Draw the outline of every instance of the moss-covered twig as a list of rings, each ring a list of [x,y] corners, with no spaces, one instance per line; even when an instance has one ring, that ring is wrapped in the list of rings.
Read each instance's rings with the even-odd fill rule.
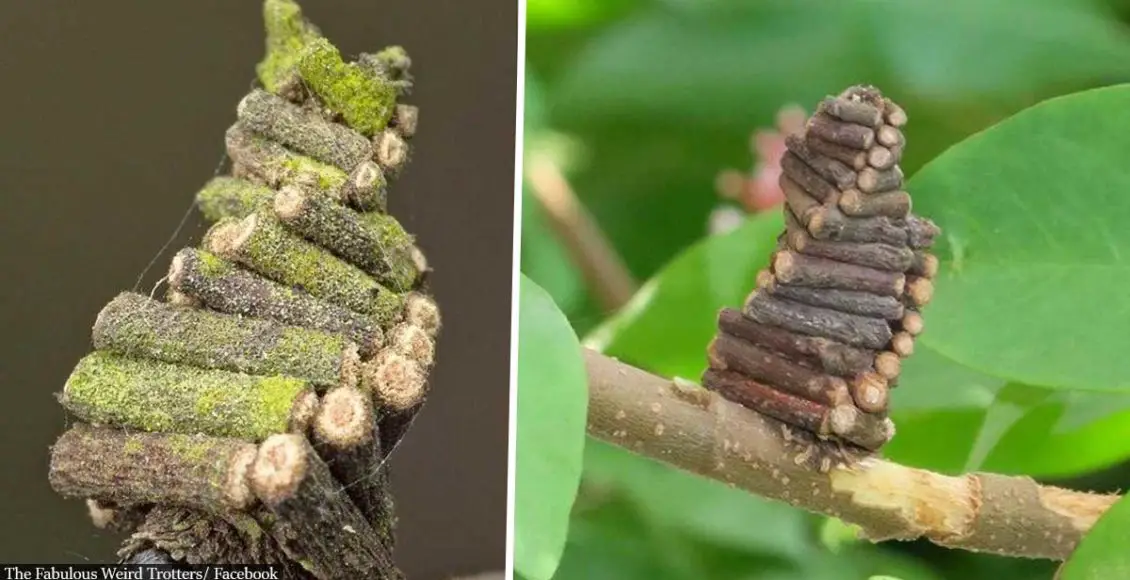
[[[360,373],[360,361],[357,346],[340,335],[263,320],[247,319],[196,308],[184,308],[157,301],[136,293],[128,292],[121,294],[102,309],[94,325],[93,340],[95,348],[114,351],[126,355],[203,368],[227,370],[254,375],[279,375],[306,380],[324,387],[357,385]]]
[[[195,435],[132,433],[77,424],[56,442],[51,451],[50,481],[52,486],[61,495],[125,504],[167,503],[188,506],[217,513],[249,507],[256,500],[245,478],[256,456],[256,447],[244,441]]]
[[[197,300],[207,307],[220,312],[258,319],[273,320],[284,324],[343,335],[359,345],[362,357],[368,359],[384,345],[384,333],[375,319],[253,274],[209,252],[189,248],[181,251],[173,258],[168,279],[172,288]]]
[[[367,272],[394,291],[405,292],[413,288],[420,274],[413,259],[414,241],[394,217],[382,213],[358,214],[320,195],[307,192],[295,187],[285,187],[275,197],[274,212],[286,226]]]
[[[366,578],[396,579],[403,577],[393,563],[390,553],[361,513],[341,490],[340,485],[304,437],[284,434],[271,437],[262,444],[250,472],[250,483],[255,494],[276,517],[268,526],[271,533],[291,558],[302,563],[318,577],[327,580]]]
[[[349,127],[330,121],[313,111],[300,107],[264,90],[253,90],[240,103],[237,109],[238,118],[246,127],[265,137],[278,142],[291,149],[321,162],[335,166],[343,171],[348,172],[362,162],[373,157],[373,145],[371,141]]]
[[[309,382],[294,378],[253,376],[225,371],[203,369],[129,357],[98,351],[82,359],[67,381],[60,399],[67,409],[82,419],[94,424],[119,426],[147,431],[191,434],[198,433],[259,441],[274,433],[305,431],[317,406],[317,397]]]
[[[229,176],[218,176],[209,181],[196,195],[196,204],[204,217],[210,221],[218,221],[226,217],[243,217],[263,207],[268,207],[276,193],[270,188],[254,182]]]
[[[384,287],[355,266],[336,257],[326,250],[308,242],[285,229],[274,216],[255,213],[240,221],[226,220],[220,222],[210,230],[206,238],[209,249],[220,256],[242,264],[259,273],[281,283],[300,288],[317,297],[361,313],[372,315],[384,327],[399,317],[402,306],[401,296]]]

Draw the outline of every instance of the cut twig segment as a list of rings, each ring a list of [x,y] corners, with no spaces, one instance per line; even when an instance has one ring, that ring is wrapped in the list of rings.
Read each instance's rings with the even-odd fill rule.
[[[805,255],[784,250],[776,253],[772,262],[773,273],[780,282],[784,284],[813,288],[852,290],[884,296],[897,297],[902,294],[906,283],[904,274]]]
[[[402,323],[391,329],[388,335],[388,345],[394,351],[414,361],[423,368],[428,368],[433,364],[435,355],[435,344],[433,339],[426,331],[412,323]]]
[[[413,258],[413,239],[393,217],[379,213],[361,215],[321,195],[309,193],[294,187],[284,187],[275,198],[274,210],[279,219],[288,227],[370,274],[394,291],[409,291],[415,284],[418,274]]]
[[[820,202],[825,202],[837,192],[837,186],[826,180],[814,169],[808,165],[798,156],[788,150],[781,159],[782,176],[786,176],[806,192],[813,198]]]
[[[372,526],[384,545],[391,550],[393,545],[392,514],[389,495],[384,492],[388,484],[387,469],[381,465],[383,458],[382,443],[378,438],[378,423],[371,397],[357,388],[344,387],[332,390],[324,396],[318,414],[314,419],[312,431],[315,447],[326,463],[334,477],[343,485],[346,493]]]
[[[368,211],[387,212],[387,180],[381,167],[374,161],[367,160],[354,167],[347,177],[337,197],[348,205]]]
[[[929,278],[912,276],[907,280],[905,297],[909,300],[910,304],[919,309],[929,303],[933,296],[934,288],[933,282]]]
[[[828,406],[843,404],[851,400],[845,380],[812,370],[734,336],[719,333],[708,348],[708,356],[712,368],[718,370],[732,370],[761,383],[770,384],[780,391]]]
[[[375,159],[388,175],[397,175],[407,163],[409,156],[409,146],[406,140],[396,131],[392,129],[386,129],[373,138],[373,146],[375,150]]]
[[[828,97],[823,100],[817,109],[818,113],[828,114],[848,123],[852,123],[874,128],[879,126],[882,122],[883,116],[881,110],[872,104],[861,100],[854,100],[842,96],[840,97]]]
[[[314,189],[339,198],[341,186],[345,183],[347,173],[340,169],[294,152],[277,142],[255,133],[242,122],[238,122],[229,128],[225,136],[226,150],[231,159],[244,170],[261,179],[271,188],[278,188],[284,185],[297,185]]]
[[[911,208],[911,200],[909,194],[904,191],[891,191],[867,194],[855,189],[850,189],[842,193],[839,200],[839,206],[844,213],[853,217],[885,216],[892,218],[904,218],[909,212]]]
[[[325,106],[341,116],[347,125],[366,136],[375,134],[386,126],[394,111],[397,94],[396,87],[387,79],[372,73],[356,63],[344,63],[339,51],[327,40],[319,38],[311,41],[302,51],[296,63],[297,70],[308,88],[317,95]]]
[[[719,313],[719,327],[722,332],[744,339],[754,344],[760,345],[807,365],[841,377],[851,377],[869,368],[874,357],[873,351],[853,347],[824,338],[794,333],[779,327],[761,324],[747,317],[738,310],[727,308]]]
[[[903,331],[895,333],[891,340],[891,347],[892,351],[901,357],[906,358],[912,355],[914,351],[914,337],[911,333]]]
[[[254,445],[240,440],[191,435],[135,433],[77,424],[55,443],[51,451],[49,478],[54,491],[68,497],[87,498],[124,505],[162,503],[179,504],[213,512],[244,509],[251,506],[255,499],[245,478],[257,452]]]
[[[169,274],[169,285],[178,292],[191,297],[213,310],[245,317],[270,320],[285,324],[342,335],[359,345],[361,357],[367,359],[374,355],[384,344],[384,337],[381,327],[372,318],[255,275],[213,254],[195,249],[184,249],[173,258]]]
[[[855,243],[831,242],[812,238],[810,234],[797,224],[789,227],[786,237],[790,248],[803,254],[895,272],[903,272],[908,268],[913,258],[913,253],[908,247],[874,243]],[[786,214],[787,221],[791,218]]]
[[[899,326],[905,331],[915,337],[924,330],[924,320],[920,312],[912,308],[908,308],[901,321]]]
[[[820,154],[812,150],[799,135],[788,135],[785,140],[787,149],[805,164],[827,181],[831,182],[841,189],[846,189],[851,187],[855,184],[856,176],[855,170],[844,163],[835,159]]]
[[[842,405],[832,410],[829,416],[829,425],[832,432],[846,440],[869,450],[876,450],[890,440],[894,435],[894,425],[888,418],[865,413],[853,405]]]
[[[410,139],[415,135],[418,126],[419,112],[419,108],[413,105],[401,104],[397,104],[390,126],[396,130],[403,138]]]
[[[430,337],[435,338],[438,334],[441,326],[441,322],[439,310],[434,300],[426,295],[414,292],[405,296],[405,320],[425,331]]]
[[[250,472],[250,487],[275,517],[268,525],[269,531],[291,558],[305,563],[317,577],[328,579],[379,578],[401,578],[402,574],[395,568],[390,553],[361,513],[342,491],[341,487],[304,437],[286,434],[273,436],[261,444]]]
[[[100,312],[93,329],[94,348],[176,364],[233,371],[255,375],[281,375],[302,379],[321,386],[355,385],[359,382],[360,362],[357,347],[342,336],[263,320],[248,319],[195,308],[184,308],[157,301],[140,294],[127,292],[119,295]]]
[[[879,373],[865,372],[854,378],[849,385],[850,392],[855,404],[859,409],[868,413],[881,413],[887,410],[889,399],[889,388],[886,378]]]
[[[248,181],[228,176],[219,176],[209,181],[196,195],[196,205],[207,220],[216,221],[228,217],[243,217],[258,209],[269,205],[274,196],[274,191],[268,187]]]
[[[210,250],[223,257],[240,263],[278,282],[299,288],[317,297],[361,313],[370,314],[384,327],[397,318],[402,307],[401,297],[383,286],[355,266],[334,256],[326,250],[310,243],[289,232],[272,216],[255,213],[240,221],[221,221],[209,231],[206,240]]]
[[[932,246],[937,235],[941,233],[940,228],[928,219],[913,215],[907,218],[906,226],[908,238],[908,243],[912,249],[928,249]]]
[[[426,374],[417,362],[403,355],[389,350],[380,352],[372,361],[365,364],[362,376],[362,386],[375,397],[381,409],[393,412],[400,412],[416,406],[422,401],[426,393]]]
[[[894,167],[901,160],[902,152],[902,147],[885,147],[876,145],[866,152],[866,162],[869,166],[878,170],[888,170]]]
[[[806,132],[818,138],[836,144],[860,151],[869,149],[875,142],[875,130],[869,127],[841,121],[827,115],[817,114],[809,119],[806,126]]]
[[[841,213],[839,218],[818,220],[816,215],[808,222],[808,229],[814,238],[840,242],[863,243],[874,243],[898,246],[907,246],[908,231],[895,221],[883,216],[860,218],[844,218]]]
[[[870,349],[883,349],[891,339],[891,330],[885,321],[775,298],[769,294],[761,291],[755,291],[746,302],[745,311],[750,318],[763,324],[781,327],[794,332],[811,336],[821,336],[850,345]]]
[[[830,433],[829,419],[830,409],[823,405],[802,398],[787,394],[731,371],[710,369],[703,375],[703,386],[720,393],[726,398],[758,412],[788,424],[797,426],[818,435],[825,435]]]
[[[236,437],[256,441],[275,433],[305,431],[317,406],[317,396],[308,382],[294,378],[253,376],[225,371],[201,369],[121,356],[104,352],[95,352],[82,359],[68,379],[60,398],[63,405],[82,420],[99,425],[114,425],[152,432],[201,433],[221,437]]]
[[[885,351],[877,354],[875,358],[874,365],[877,372],[886,379],[892,380],[897,378],[901,371],[901,359],[895,352]]]
[[[862,191],[866,193],[877,193],[899,189],[903,184],[903,174],[900,168],[896,165],[889,169],[880,171],[869,167],[860,171],[857,181],[857,187]]]
[[[891,296],[883,296],[861,291],[798,286],[782,283],[770,274],[768,278],[759,277],[758,287],[777,297],[814,306],[829,308],[843,312],[888,320],[899,320],[904,316],[905,308],[898,298]]]
[[[908,117],[904,109],[889,99],[884,98],[884,120],[889,124],[897,128],[905,126],[908,121]]]
[[[371,158],[373,151],[370,141],[359,133],[343,125],[329,121],[317,113],[293,104],[280,97],[262,90],[253,90],[240,103],[237,109],[238,118],[249,128],[259,134],[278,142],[295,151],[348,172],[364,160]]]
[[[939,269],[939,259],[934,255],[925,251],[918,250],[914,252],[914,258],[908,270],[908,274],[919,276],[931,279],[935,278]]]
[[[835,143],[816,136],[810,133],[806,135],[805,142],[812,151],[838,161],[857,171],[867,167],[867,153],[860,150]]]

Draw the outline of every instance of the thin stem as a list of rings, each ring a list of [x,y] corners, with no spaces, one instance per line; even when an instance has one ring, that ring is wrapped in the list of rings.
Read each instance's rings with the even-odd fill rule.
[[[635,293],[638,285],[618,254],[594,220],[577,198],[569,183],[555,162],[543,156],[535,156],[530,159],[527,169],[527,176],[533,193],[545,209],[551,225],[557,236],[566,247],[572,260],[580,269],[588,286],[606,312],[612,312],[624,305]]]

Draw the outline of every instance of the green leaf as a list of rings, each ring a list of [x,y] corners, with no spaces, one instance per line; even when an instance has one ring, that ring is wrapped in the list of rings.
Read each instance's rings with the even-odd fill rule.
[[[518,391],[514,554],[515,570],[530,580],[547,580],[552,577],[564,548],[570,511],[575,498],[582,468],[587,408],[587,376],[578,341],[567,321],[544,290],[522,275],[519,294]]]
[[[748,118],[752,99],[769,101],[776,107],[793,100],[813,104],[820,96],[866,79],[900,98],[906,95],[935,96],[950,100],[955,95],[988,95],[1035,90],[1048,85],[1083,82],[1130,73],[1130,38],[1105,10],[1089,2],[1065,2],[1057,0],[955,0],[942,4],[929,0],[846,2],[835,0],[760,0],[713,4],[684,10],[654,9],[609,30],[578,56],[576,68],[566,77],[558,102],[572,111],[638,118],[645,115],[718,126]]]
[[[1104,580],[1130,577],[1130,550],[1127,549],[1130,538],[1130,499],[1123,497],[1101,516],[1094,526],[1081,541],[1078,547],[1061,569],[1057,579],[1062,580]]]
[[[938,221],[944,230],[943,269],[937,282],[936,301],[928,308],[929,330],[921,341],[966,366],[1022,383],[1063,388],[1130,391],[1130,358],[1125,355],[1125,329],[1130,327],[1130,262],[1130,229],[1125,226],[1130,217],[1130,167],[1125,162],[1125,152],[1130,149],[1130,85],[1083,92],[1039,104],[957,145],[921,170],[908,184],[919,212]]]
[[[754,284],[756,272],[768,263],[768,258],[783,227],[782,217],[777,211],[754,217],[735,231],[705,239],[677,257],[656,276],[647,282],[622,311],[586,339],[586,344],[624,361],[664,376],[697,379],[705,367],[705,349],[715,332],[718,310],[725,306],[739,306]]]

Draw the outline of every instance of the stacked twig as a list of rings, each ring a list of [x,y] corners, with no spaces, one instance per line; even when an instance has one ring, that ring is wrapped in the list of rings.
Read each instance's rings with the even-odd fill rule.
[[[440,323],[438,309],[426,290],[427,263],[413,239],[386,210],[386,185],[404,167],[419,111],[396,100],[411,88],[408,56],[397,47],[347,63],[288,0],[266,0],[269,57],[259,69],[262,86],[242,99],[226,142],[232,173],[212,179],[196,197],[202,213],[215,223],[199,248],[185,248],[172,259],[167,303],[134,293],[119,294],[99,315],[93,331],[94,352],[79,362],[59,399],[80,421],[53,446],[50,479],[58,493],[87,499],[96,523],[135,534],[122,550],[122,558],[155,548],[188,563],[283,563],[295,578],[400,578],[392,559],[394,518],[385,462],[423,401]]]
[[[817,436],[874,452],[894,435],[894,427],[887,415],[890,388],[896,386],[902,359],[913,353],[914,337],[924,330],[920,310],[931,298],[939,261],[928,251],[940,230],[929,220],[914,215],[899,164],[906,141],[900,129],[908,122],[905,111],[872,87],[856,86],[823,101],[801,135],[788,137],[780,184],[785,194],[785,228],[768,269],[759,273],[756,290],[748,297],[742,312],[728,308],[719,315],[719,334],[709,348],[710,366],[703,379],[704,385],[743,405]]]

